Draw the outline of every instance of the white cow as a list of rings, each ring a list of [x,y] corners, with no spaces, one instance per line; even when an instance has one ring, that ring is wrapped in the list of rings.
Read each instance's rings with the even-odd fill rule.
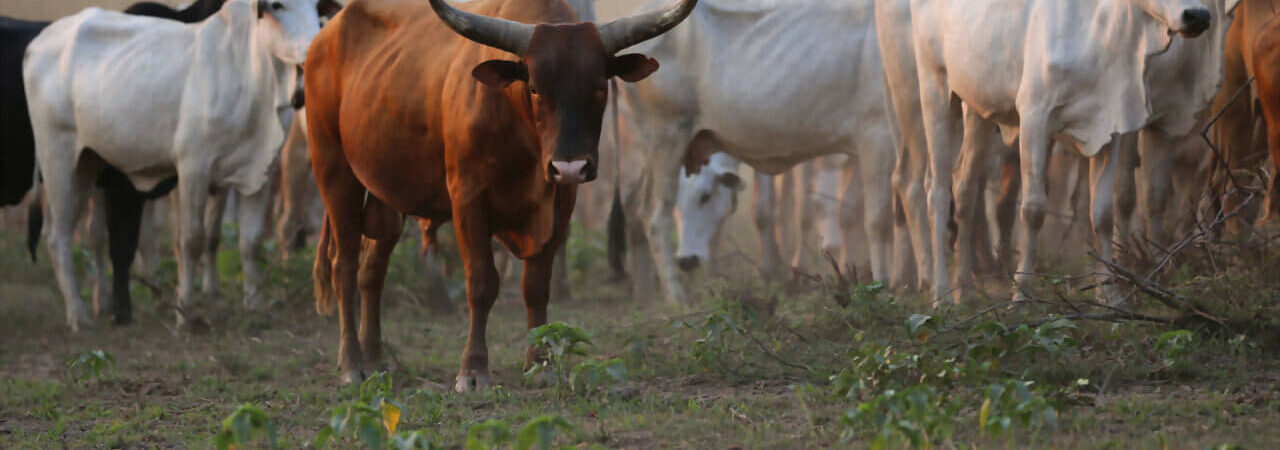
[[[807,177],[798,180],[809,185],[797,199],[798,209],[810,217],[796,229],[798,247],[792,263],[792,268],[801,269],[807,263],[823,257],[827,252],[839,260],[851,262],[860,270],[859,279],[870,279],[867,261],[866,235],[858,225],[862,219],[860,193],[841,190],[851,187],[849,181],[857,170],[844,155],[830,155],[805,163]],[[675,216],[678,227],[677,265],[684,270],[691,270],[712,259],[715,254],[720,232],[728,218],[736,210],[738,193],[746,187],[736,172],[738,161],[722,153],[716,153],[697,175],[682,175]],[[772,216],[776,211],[770,199],[759,196],[753,207],[757,224],[777,222],[782,217]],[[767,225],[757,227],[762,247],[777,246],[774,227]],[[776,181],[773,176],[757,172],[754,183],[765,185]]]
[[[934,261],[934,301],[947,302],[951,287],[946,224],[951,212],[953,172],[959,158],[977,162],[990,158],[989,145],[980,144],[990,132],[988,119],[998,124],[1008,144],[1018,140],[1021,170],[1020,247],[1022,251],[1015,279],[1014,301],[1027,298],[1022,288],[1034,275],[1035,239],[1046,215],[1045,168],[1052,139],[1070,143],[1091,161],[1090,171],[1093,225],[1100,242],[1101,259],[1111,259],[1111,212],[1115,159],[1105,146],[1116,137],[1119,146],[1163,112],[1154,111],[1146,77],[1152,58],[1167,49],[1176,33],[1195,37],[1209,28],[1213,18],[1209,9],[1195,0],[1083,0],[1067,2],[1055,0],[910,0],[910,20],[918,73],[920,100],[930,159],[928,198]],[[969,164],[960,176],[955,203],[957,217],[969,217],[976,206],[976,182],[983,164]],[[1160,95],[1197,94],[1201,89],[1187,85],[1184,92],[1165,92]],[[1194,82],[1216,85],[1217,81],[1198,79]],[[1100,290],[1100,294],[1114,300],[1114,296]]]
[[[682,167],[675,217],[678,233],[678,246],[676,254],[676,263],[683,270],[692,270],[704,262],[710,262],[718,242],[719,233],[728,217],[737,209],[737,194],[745,188],[745,184],[737,173],[739,164],[737,160],[723,153],[715,153],[699,173],[690,176]]]
[[[277,107],[287,107],[297,65],[303,64],[310,40],[320,29],[315,0],[230,1],[216,14],[202,22],[188,25],[164,19],[134,16],[92,8],[53,23],[29,45],[24,66],[24,80],[37,143],[37,155],[51,211],[50,251],[66,306],[67,321],[74,331],[91,325],[72,270],[71,233],[99,170],[107,163],[123,171],[139,190],[149,190],[165,177],[179,175],[179,281],[177,309],[180,324],[194,305],[195,262],[200,258],[206,230],[202,220],[209,191],[234,189],[240,196],[240,236],[247,307],[260,306],[260,275],[255,258],[268,203],[267,175],[285,135]]]
[[[623,131],[622,149],[640,153],[626,167],[639,177],[627,183],[626,205],[633,227],[642,225],[645,233],[631,233],[633,256],[657,262],[657,275],[667,301],[680,302],[686,297],[672,262],[670,239],[682,160],[688,159],[695,167],[720,150],[765,173],[777,174],[805,160],[829,154],[846,154],[858,160],[860,189],[865,199],[865,226],[871,238],[871,271],[877,280],[887,281],[892,237],[890,178],[894,162],[892,135],[885,111],[883,76],[870,5],[853,2],[769,2],[764,6],[712,0],[702,2],[686,22],[664,35],[634,48],[656,58],[664,67],[644,82],[626,85],[620,93]],[[652,286],[645,262],[636,260],[633,265],[638,296],[647,297]]]

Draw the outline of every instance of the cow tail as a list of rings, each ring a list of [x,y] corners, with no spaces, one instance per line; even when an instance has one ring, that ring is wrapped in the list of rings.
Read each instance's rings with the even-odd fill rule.
[[[626,277],[624,260],[627,249],[626,234],[626,219],[621,200],[620,183],[622,176],[620,168],[622,156],[620,142],[620,113],[618,109],[617,98],[620,94],[616,80],[611,79],[610,83],[614,94],[610,99],[613,112],[613,119],[614,123],[613,132],[614,147],[616,155],[612,205],[610,211],[607,222],[608,248],[608,258],[614,280],[620,280]]]
[[[332,315],[336,301],[336,293],[333,288],[332,277],[332,259],[330,255],[331,240],[332,242],[330,219],[326,213],[323,221],[315,254],[315,262],[313,270],[314,287],[316,302],[316,313],[325,316]]]
[[[28,206],[27,229],[27,248],[29,252],[32,263],[35,263],[37,259],[37,249],[43,226],[43,208],[39,184],[36,187],[36,193],[29,202]]]

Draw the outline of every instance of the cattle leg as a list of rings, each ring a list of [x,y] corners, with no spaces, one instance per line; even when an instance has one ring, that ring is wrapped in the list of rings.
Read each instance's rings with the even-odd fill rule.
[[[1137,203],[1137,189],[1135,179],[1139,136],[1133,136],[1124,138],[1117,138],[1117,142],[1113,147],[1114,151],[1107,156],[1111,160],[1108,165],[1114,165],[1113,185],[1112,189],[1115,221],[1115,236],[1114,241],[1100,242],[1100,246],[1111,243],[1113,247],[1117,247],[1122,250],[1130,247],[1136,242],[1133,236],[1133,218]],[[1166,147],[1165,152],[1172,153],[1173,147]]]
[[[856,162],[860,171],[861,188],[859,193],[863,201],[864,223],[870,255],[870,271],[873,280],[884,285],[889,285],[892,281],[890,268],[893,255],[893,194],[891,188],[891,182],[895,158],[888,148],[870,148],[862,152]],[[889,142],[888,137],[871,142]],[[841,189],[847,192],[848,188]]]
[[[761,267],[762,275],[771,280],[776,279],[777,269],[781,264],[781,253],[779,247],[776,229],[776,222],[774,213],[777,200],[773,177],[756,171],[753,189],[753,217],[760,241],[761,249]]]
[[[1163,151],[1173,148],[1167,135],[1156,130],[1143,130],[1139,136],[1139,149],[1142,162],[1140,169],[1143,181],[1140,185],[1144,195],[1143,209],[1141,213],[1145,218],[1144,231],[1148,238],[1163,250],[1170,244],[1164,218],[1169,209],[1173,193],[1173,165],[1176,159]],[[1179,215],[1192,213],[1190,211],[1178,211]]]
[[[567,257],[567,244],[561,245],[556,254],[551,277],[551,293],[554,297],[563,301],[573,298],[569,281],[569,271]]]
[[[1250,45],[1226,45],[1223,55],[1224,62],[1223,81],[1211,111],[1222,111],[1221,116],[1215,125],[1216,135],[1215,142],[1219,145],[1227,167],[1211,166],[1214,173],[1211,178],[1213,187],[1222,186],[1222,206],[1224,211],[1233,211],[1243,202],[1243,194],[1231,192],[1235,185],[1221,177],[1232,177],[1233,170],[1243,168],[1241,161],[1248,160],[1254,149],[1252,144],[1255,119],[1254,103],[1251,96],[1248,92],[1232,101],[1237,92],[1248,85],[1250,77],[1244,59],[1252,56],[1244,55],[1244,48]],[[1228,29],[1228,42],[1243,43],[1247,41],[1238,33],[1245,33],[1243,26],[1234,26]],[[1239,230],[1243,220],[1237,217],[1227,220],[1227,229],[1234,232]]]
[[[795,186],[794,216],[788,219],[796,222],[796,226],[794,231],[795,246],[792,254],[791,267],[793,271],[799,271],[805,263],[805,257],[811,245],[814,234],[814,203],[815,165],[823,161],[813,160],[796,167],[791,173],[798,173],[794,182]]]
[[[955,206],[955,220],[957,224],[956,255],[954,303],[959,303],[971,295],[974,288],[974,264],[977,258],[976,251],[978,241],[981,237],[975,231],[978,219],[977,214],[982,203],[980,188],[989,171],[993,150],[988,144],[992,133],[990,124],[970,108],[965,107],[963,120],[964,134],[962,142],[960,163],[954,196]],[[995,228],[996,224],[992,223],[987,225]]]
[[[148,240],[139,240],[138,245],[137,258],[139,265],[140,274],[145,277],[152,276],[161,258],[161,254],[159,245],[161,232],[167,213],[167,205],[170,199],[145,200],[142,214],[142,220],[139,225],[139,236],[149,236]]]
[[[1010,150],[1001,165],[1001,176],[998,199],[994,204],[994,210],[989,213],[993,244],[999,271],[1003,273],[1010,269],[1014,251],[1011,239],[1015,232],[1014,228],[1017,209],[1019,174],[1017,154]]]
[[[949,265],[952,253],[948,233],[948,225],[951,218],[953,173],[959,151],[955,137],[961,132],[955,128],[961,119],[960,102],[953,100],[951,95],[940,80],[934,79],[939,75],[928,71],[920,71],[921,104],[928,143],[931,172],[928,182],[928,203],[933,262],[933,301],[936,306],[951,302],[951,273]]]
[[[648,301],[656,299],[657,293],[656,287],[657,281],[652,254],[645,250],[649,248],[647,234],[643,222],[627,219],[626,236],[629,248],[634,250],[626,253],[630,262],[633,299]]]
[[[487,318],[499,292],[499,275],[495,267],[491,242],[491,233],[482,206],[454,204],[454,223],[461,256],[465,268],[470,321],[467,342],[462,355],[462,364],[455,382],[455,390],[459,392],[471,392],[486,388],[491,384],[486,340]]]
[[[180,166],[178,191],[179,197],[178,250],[178,294],[176,309],[177,322],[181,326],[187,326],[197,317],[194,308],[196,304],[194,283],[198,266],[209,244],[205,232],[217,234],[217,228],[206,230],[205,223],[206,203],[213,199],[208,198],[209,184],[207,172],[203,167],[186,167]],[[209,258],[205,265],[213,266],[213,258]],[[206,290],[211,285],[206,277]]]
[[[867,226],[870,217],[867,213],[866,196],[862,189],[862,185],[860,166],[857,158],[851,157],[841,174],[840,185],[846,188],[842,190],[848,194],[841,198],[841,214],[847,216],[848,224],[850,231],[855,231],[846,245],[846,252],[842,262],[849,278],[860,284],[864,284],[873,282],[872,259],[871,250],[873,246]]]
[[[539,254],[524,261],[521,284],[526,308],[527,331],[547,323],[547,307],[549,302],[550,284],[556,252],[556,248],[551,246],[559,243],[553,242]],[[525,371],[537,364],[546,360],[545,350],[540,347],[531,345],[526,348]]]
[[[395,233],[382,239],[365,239],[364,244],[364,251],[361,259],[358,276],[361,306],[361,321],[358,336],[363,356],[363,369],[367,372],[383,369],[381,362],[381,352],[380,305],[390,258],[400,235],[399,229]]]
[[[220,276],[217,266],[217,259],[220,243],[223,217],[230,192],[225,190],[211,192],[207,197],[202,216],[205,239],[203,257],[198,259],[202,269],[203,275],[202,292],[210,302],[216,302],[220,295]]]
[[[129,287],[131,269],[137,250],[145,200],[143,196],[131,187],[121,185],[105,188],[105,205],[108,215],[108,230],[110,254],[113,268],[113,323],[121,326],[132,322],[130,291]]]
[[[87,194],[93,187],[93,181],[99,168],[82,158],[80,162],[65,172],[58,170],[43,170],[43,188],[47,199],[50,220],[49,229],[48,249],[60,289],[64,299],[67,324],[73,332],[88,331],[94,327],[80,294],[75,272],[72,244],[75,227],[86,204]],[[60,144],[69,149],[75,144],[71,138]],[[38,142],[45,143],[52,142],[48,139],[39,139]]]
[[[919,82],[912,39],[903,38],[911,35],[911,16],[909,2],[894,0],[876,0],[874,6],[878,39],[885,72],[885,84],[888,89],[888,110],[893,111],[901,140],[892,177],[892,184],[905,223],[895,229],[895,283],[921,290],[929,289],[932,282],[933,250],[929,238],[929,219],[925,186],[928,175],[928,148],[920,101]],[[913,269],[915,273],[914,283],[906,278]]]
[[[659,283],[663,287],[665,300],[670,304],[686,304],[686,293],[678,277],[672,245],[672,238],[674,230],[674,217],[680,177],[680,161],[667,156],[656,162],[651,189],[653,203],[646,229],[649,248],[652,255]],[[674,148],[677,146],[657,146],[658,149]],[[672,140],[660,139],[659,142]]]
[[[1045,176],[1051,142],[1043,123],[1023,123],[1020,136],[1021,202],[1019,210],[1022,221],[1020,232],[1020,242],[1021,254],[1017,270],[1014,275],[1014,293],[1012,298],[1014,302],[1029,301],[1028,291],[1035,275],[1036,240],[1043,225],[1046,213],[1047,199]],[[1036,112],[1027,110],[1022,117],[1046,117]]]
[[[1127,133],[1116,138],[1110,146],[1090,159],[1090,171],[1091,222],[1099,249],[1099,261],[1097,265],[1098,287],[1096,291],[1098,301],[1116,306],[1121,300],[1112,279],[1113,274],[1107,263],[1113,262],[1113,245],[1115,184],[1117,176],[1119,153],[1129,150],[1132,139],[1136,139],[1135,133]]]
[[[261,242],[267,228],[267,217],[271,204],[271,195],[270,180],[255,194],[237,196],[237,216],[239,223],[239,232],[238,241],[243,279],[244,293],[243,306],[249,310],[259,310],[266,306],[261,290],[263,275],[259,262],[261,249]]]
[[[105,189],[94,187],[91,202],[89,206],[89,218],[85,232],[91,257],[90,264],[94,278],[93,297],[93,311],[96,318],[105,315],[111,308],[112,295],[107,266],[108,250],[108,221],[109,211]]]

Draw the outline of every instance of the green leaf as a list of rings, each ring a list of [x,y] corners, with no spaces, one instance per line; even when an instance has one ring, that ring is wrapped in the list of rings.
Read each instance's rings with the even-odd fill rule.
[[[322,449],[327,448],[330,441],[334,433],[334,427],[327,425],[321,428],[313,442],[313,446],[318,449]]]
[[[371,417],[362,417],[359,422],[357,433],[358,437],[366,446],[369,450],[380,450],[383,448],[386,436],[384,429],[379,421]]]
[[[218,450],[228,450],[235,443],[235,439],[231,432],[227,430],[218,433],[215,438],[215,445]]]
[[[906,326],[911,337],[922,342],[927,342],[932,327],[933,317],[928,315],[920,314],[912,314],[906,321]]]

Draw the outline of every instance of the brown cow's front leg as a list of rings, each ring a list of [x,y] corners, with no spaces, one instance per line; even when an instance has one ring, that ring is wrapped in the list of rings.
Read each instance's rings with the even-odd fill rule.
[[[527,324],[527,329],[531,330],[547,323],[547,307],[549,303],[551,277],[557,250],[561,246],[559,242],[554,242],[554,245],[550,244],[539,254],[524,261],[524,266],[522,278],[522,288],[526,306]],[[534,365],[547,359],[546,351],[540,347],[529,345],[526,350],[525,371]]]
[[[467,343],[462,356],[462,364],[455,382],[455,390],[459,392],[472,392],[488,387],[491,383],[489,370],[486,337],[487,318],[498,294],[498,274],[495,266],[491,244],[491,234],[485,213],[473,204],[468,208],[454,208],[455,227],[460,253],[466,272],[466,283],[470,320]]]
[[[380,303],[390,258],[398,240],[394,237],[378,240],[369,239],[365,243],[365,249],[358,275],[358,282],[361,294],[361,321],[359,331],[359,340],[363,358],[363,368],[366,372],[385,370],[381,357]]]

